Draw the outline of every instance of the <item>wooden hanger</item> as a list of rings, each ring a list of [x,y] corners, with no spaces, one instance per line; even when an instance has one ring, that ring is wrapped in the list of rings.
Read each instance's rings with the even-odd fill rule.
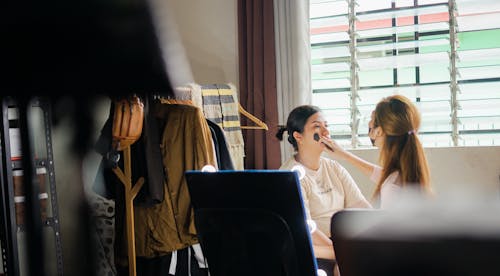
[[[253,115],[251,114],[242,107],[240,103],[238,103],[239,112],[246,117],[256,124],[256,126],[241,126],[241,129],[261,129],[268,130],[268,126],[263,122]]]
[[[159,101],[163,104],[180,104],[189,105],[193,105],[193,102],[191,100],[181,99],[180,99],[163,98]]]

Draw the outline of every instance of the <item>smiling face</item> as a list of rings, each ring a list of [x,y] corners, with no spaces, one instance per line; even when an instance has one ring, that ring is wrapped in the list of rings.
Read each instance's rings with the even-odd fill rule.
[[[317,112],[310,116],[305,123],[304,128],[302,134],[296,131],[293,135],[297,142],[300,151],[305,151],[313,153],[321,154],[325,147],[325,145],[319,142],[314,139],[315,132],[321,136],[329,136],[328,125],[321,112]]]

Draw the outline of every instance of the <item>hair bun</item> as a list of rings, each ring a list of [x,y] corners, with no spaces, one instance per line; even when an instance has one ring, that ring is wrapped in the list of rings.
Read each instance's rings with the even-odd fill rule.
[[[276,135],[276,136],[281,142],[283,139],[283,135],[286,130],[287,132],[287,130],[286,126],[282,125],[278,125],[278,131]]]

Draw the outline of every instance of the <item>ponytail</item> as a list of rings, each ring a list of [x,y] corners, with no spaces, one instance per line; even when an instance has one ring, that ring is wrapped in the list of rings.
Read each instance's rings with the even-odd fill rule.
[[[432,195],[430,183],[430,175],[427,160],[421,143],[415,131],[409,131],[401,135],[395,136],[387,136],[382,151],[381,149],[380,161],[383,166],[383,172],[382,176],[377,184],[374,194],[375,198],[379,196],[383,183],[387,177],[395,171],[398,171],[402,187],[412,185],[418,187],[423,194]]]
[[[278,133],[277,131],[276,136],[281,142],[283,139],[283,135],[286,130],[287,132],[287,130],[286,126],[282,125],[278,125]]]
[[[431,194],[430,181],[430,175],[428,165],[424,151],[421,143],[417,135],[413,134],[407,135],[407,141],[402,150],[401,155],[401,178],[403,185],[418,185],[423,193],[427,194]]]

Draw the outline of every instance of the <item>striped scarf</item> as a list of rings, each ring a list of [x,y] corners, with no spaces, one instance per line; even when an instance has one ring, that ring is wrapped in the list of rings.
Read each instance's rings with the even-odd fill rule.
[[[201,86],[201,91],[203,106],[203,111],[206,118],[218,124],[224,131],[229,148],[230,153],[236,170],[244,170],[244,142],[241,129],[237,96],[234,87],[224,84],[214,84],[212,85],[205,85]]]

